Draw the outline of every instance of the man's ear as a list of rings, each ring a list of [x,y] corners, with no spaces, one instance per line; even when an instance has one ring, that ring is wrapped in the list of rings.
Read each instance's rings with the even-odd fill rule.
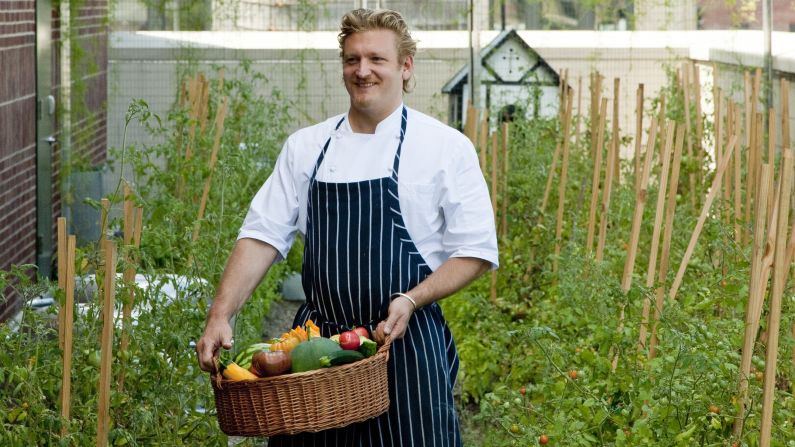
[[[403,70],[402,75],[403,80],[407,80],[411,78],[413,71],[413,56],[407,56],[403,62],[402,65]]]

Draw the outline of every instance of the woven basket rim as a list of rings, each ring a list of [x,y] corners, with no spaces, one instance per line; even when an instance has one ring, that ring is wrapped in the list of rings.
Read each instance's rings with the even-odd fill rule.
[[[304,372],[288,373],[270,377],[259,377],[255,379],[239,380],[230,380],[225,378],[216,372],[211,373],[211,382],[220,389],[227,385],[238,386],[250,383],[278,382],[293,380],[297,378],[308,377],[315,375],[328,374],[328,371],[341,371],[347,369],[353,369],[365,362],[369,363],[380,359],[380,357],[386,356],[386,361],[389,361],[389,352],[392,341],[391,337],[387,336],[385,342],[380,346],[375,354],[369,357],[354,362],[336,366],[321,368]]]

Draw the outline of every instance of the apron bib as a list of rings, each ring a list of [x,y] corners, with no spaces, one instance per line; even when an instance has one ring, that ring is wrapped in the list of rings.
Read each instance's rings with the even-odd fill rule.
[[[391,293],[409,291],[432,273],[410,236],[401,215],[398,193],[398,175],[401,150],[407,124],[407,109],[403,106],[400,139],[394,158],[392,173],[387,177],[351,183],[330,183],[317,181],[316,176],[332,139],[326,141],[310,178],[302,280],[307,301],[298,311],[293,326],[301,325],[311,318],[319,327],[321,334],[327,337],[357,326],[365,326],[372,332],[379,322],[386,319]],[[387,412],[373,419],[341,428],[312,433],[272,437],[268,447],[289,446],[461,446],[459,423],[453,399],[453,388],[459,364],[453,339],[438,304],[434,303],[417,311],[410,320],[405,337],[393,342],[388,367],[390,406]],[[343,122],[344,116],[336,125],[335,133]]]

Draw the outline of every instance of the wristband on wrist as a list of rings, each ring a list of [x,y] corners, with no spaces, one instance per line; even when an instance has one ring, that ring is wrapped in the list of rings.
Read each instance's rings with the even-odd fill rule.
[[[417,304],[415,300],[407,294],[398,292],[399,293],[396,293],[392,294],[391,298],[394,299],[398,297],[402,297],[410,301],[413,306],[413,310],[416,311],[417,309]]]

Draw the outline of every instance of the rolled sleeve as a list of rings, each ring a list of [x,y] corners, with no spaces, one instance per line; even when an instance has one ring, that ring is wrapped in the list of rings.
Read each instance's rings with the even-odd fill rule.
[[[278,251],[277,262],[283,260],[287,255],[294,241],[296,232],[298,231],[297,220],[299,212],[299,202],[297,196],[293,170],[291,140],[287,140],[277,160],[276,165],[271,175],[256,194],[253,199],[238,235],[238,240],[244,238],[251,238],[270,244]]]
[[[494,270],[499,266],[498,251],[494,214],[485,179],[480,169],[474,148],[469,144],[462,148],[457,156],[450,172],[445,181],[445,188],[441,203],[444,214],[446,226],[442,241],[445,251],[450,253],[450,257],[472,257],[482,259],[491,263]]]

